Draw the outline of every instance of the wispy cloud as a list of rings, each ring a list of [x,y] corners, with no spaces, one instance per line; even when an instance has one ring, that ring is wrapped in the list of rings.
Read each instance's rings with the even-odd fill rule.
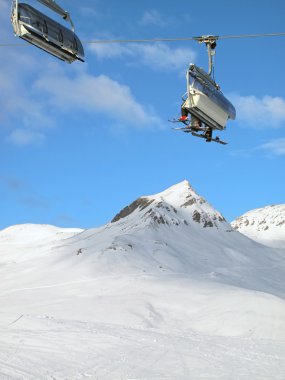
[[[45,136],[43,132],[39,132],[31,129],[14,129],[7,138],[7,142],[8,141],[18,146],[24,146],[32,144],[37,144],[37,145],[43,142],[45,138]]]
[[[94,44],[89,47],[90,51],[94,53],[98,59],[121,59],[128,58],[125,62],[129,65],[143,65],[155,70],[177,70],[184,69],[191,62],[195,62],[196,58],[196,52],[189,48],[177,47],[173,48],[164,43],[155,43],[151,44],[137,43],[127,45],[119,44],[113,45],[110,49],[110,45],[98,44]]]
[[[46,108],[45,101],[43,95],[33,91],[33,83],[41,69],[41,63],[28,56],[26,52],[19,50],[16,52],[11,50],[6,52],[5,57],[5,62],[1,62],[0,71],[0,85],[1,91],[0,95],[1,121],[2,130],[5,129],[8,134],[7,141],[20,145],[26,145],[32,143],[39,142],[43,137],[46,129],[54,125],[54,121]],[[31,49],[28,47],[22,49]],[[20,71],[17,69],[21,67]]]
[[[259,145],[250,148],[230,151],[231,156],[235,157],[250,158],[254,155],[260,153],[264,155],[268,158],[271,158],[275,156],[285,156],[285,138],[274,138],[276,139],[271,139]]]
[[[235,106],[237,111],[237,120],[243,123],[247,126],[252,127],[257,129],[272,128],[279,128],[285,125],[285,98],[277,97],[266,95],[260,98],[252,95],[250,96],[242,96],[233,94],[229,96],[231,100]]]
[[[139,25],[144,26],[154,26],[163,27],[167,26],[168,23],[157,10],[152,9],[144,12],[140,20],[139,21]]]
[[[95,9],[94,8],[94,0],[91,2],[93,3],[92,6],[82,5],[79,6],[78,9],[81,14],[85,16],[83,17],[92,17],[94,19],[95,16],[96,18],[100,16],[100,13]]]
[[[157,127],[162,124],[161,120],[148,107],[141,104],[136,100],[129,87],[118,82],[104,75],[94,76],[83,70],[74,70],[73,75],[69,76],[63,72],[59,75],[52,75],[48,72],[42,74],[35,84],[38,91],[46,94],[46,101],[55,108],[73,111],[77,109],[92,113],[101,113],[107,115],[107,117],[122,121],[132,126],[147,127]]]
[[[155,69],[161,69],[174,70],[184,69],[191,62],[195,61],[196,57],[196,53],[192,49],[188,48],[183,48],[179,47],[175,48],[171,48],[166,44],[160,43],[155,44],[139,46],[136,47],[137,51],[140,56],[141,62],[145,65]]]
[[[257,149],[262,150],[273,155],[280,156],[285,156],[285,138],[281,138],[277,139],[273,139],[265,143],[260,145]]]
[[[43,141],[50,128],[57,126],[57,115],[63,111],[70,113],[78,110],[88,113],[100,113],[127,126],[146,127],[157,127],[163,124],[161,120],[149,106],[141,103],[137,100],[129,87],[104,75],[94,76],[88,72],[88,66],[80,67],[76,65],[72,67],[53,61],[44,56],[37,60],[27,53],[34,47],[26,47],[24,51],[20,50],[6,52],[5,61],[0,64],[0,84],[1,130],[2,140],[18,146],[37,145]],[[21,71],[17,70],[20,65]]]

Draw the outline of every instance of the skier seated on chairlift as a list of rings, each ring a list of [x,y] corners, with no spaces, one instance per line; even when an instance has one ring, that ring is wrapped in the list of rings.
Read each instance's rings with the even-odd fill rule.
[[[196,130],[200,130],[202,126],[202,123],[199,119],[192,115],[190,117],[190,121],[188,117],[189,113],[189,112],[184,106],[185,103],[183,102],[181,106],[181,116],[178,120],[185,123],[188,121],[189,121],[189,125],[187,122],[187,126],[191,127],[193,130],[198,129]]]
[[[189,130],[197,132],[203,130],[202,123],[202,121],[193,115],[190,115],[190,120],[187,116],[191,113],[184,107],[185,102],[183,102],[181,106],[181,116],[178,120],[184,123]],[[206,128],[205,133],[204,132],[205,137],[208,142],[212,140],[212,128]]]

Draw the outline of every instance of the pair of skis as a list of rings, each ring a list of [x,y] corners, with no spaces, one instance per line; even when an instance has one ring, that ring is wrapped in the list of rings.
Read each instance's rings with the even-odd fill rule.
[[[212,131],[208,129],[201,127],[191,127],[189,119],[184,120],[176,119],[171,119],[173,120],[168,120],[172,123],[181,123],[185,124],[185,127],[171,128],[177,131],[181,131],[187,133],[191,133],[192,136],[199,137],[207,141],[208,142],[215,142],[219,144],[225,145],[228,143],[225,141],[221,140],[218,136],[214,137],[212,137]],[[197,132],[201,131],[204,133],[199,133]]]
[[[172,129],[177,130],[178,130],[182,131],[186,133],[191,133],[193,136],[205,139],[207,143],[208,142],[215,142],[224,145],[228,144],[217,136],[216,138],[212,137],[212,131],[202,127],[192,127],[190,124],[189,119],[183,120],[177,119],[173,119],[168,121],[175,123],[182,123],[186,126],[184,127],[177,127]],[[203,131],[203,133],[198,133],[199,131]]]

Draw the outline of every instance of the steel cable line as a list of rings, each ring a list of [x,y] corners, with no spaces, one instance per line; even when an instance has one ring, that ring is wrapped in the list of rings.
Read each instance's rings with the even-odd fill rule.
[[[208,36],[201,36],[197,37],[174,38],[164,38],[142,39],[126,39],[100,40],[82,41],[83,43],[88,44],[102,44],[123,43],[141,43],[148,42],[152,43],[159,42],[171,42],[188,41],[195,40],[193,41],[203,42],[204,38]],[[209,36],[214,38],[218,40],[221,39],[234,39],[243,38],[266,37],[270,37],[285,36],[285,33],[272,33],[268,34],[264,33],[266,34],[251,34],[237,35],[215,36]]]
[[[212,37],[217,40],[226,39],[238,39],[247,38],[270,37],[280,37],[285,36],[285,32],[280,33],[275,33],[253,34],[234,35],[214,36],[216,35],[210,36],[186,37],[182,38],[168,38],[134,39],[120,39],[98,40],[90,40],[82,41],[83,44],[105,44],[126,43],[145,43],[168,42],[177,42],[192,41],[203,42],[205,37]],[[28,46],[31,44],[9,43],[0,43],[0,47],[15,47]]]

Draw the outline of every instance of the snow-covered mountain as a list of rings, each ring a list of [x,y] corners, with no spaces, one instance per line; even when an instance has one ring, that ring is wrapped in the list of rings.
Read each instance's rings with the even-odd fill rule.
[[[78,379],[88,377],[92,379],[227,379],[231,377],[242,379],[281,378],[285,372],[284,356],[285,350],[285,264],[284,250],[266,247],[235,231],[219,212],[193,190],[186,180],[158,194],[141,197],[123,209],[107,224],[99,228],[86,230],[67,230],[46,226],[27,225],[12,227],[0,232],[0,296],[1,300],[0,319],[0,377],[18,379]]]
[[[232,222],[231,224],[234,229],[256,241],[257,241],[268,246],[275,247],[285,248],[285,204],[281,205],[276,205],[268,206],[250,211],[246,213]]]
[[[134,218],[138,218],[140,226],[143,221],[153,226],[161,224],[169,226],[173,225],[178,226],[182,224],[188,225],[197,224],[205,228],[212,228],[223,230],[231,230],[231,228],[222,215],[211,207],[207,202],[192,189],[188,181],[184,181],[160,193],[154,195],[141,197],[125,208],[113,218],[112,223],[117,222],[123,219],[123,223],[127,223],[131,225],[138,225],[137,221],[133,224]]]
[[[0,231],[0,240],[2,244],[7,243],[22,244],[20,245],[39,242],[44,243],[51,240],[61,240],[65,238],[71,237],[82,231],[82,229],[76,228],[60,228],[50,225],[22,224],[24,225],[16,225],[5,229]]]

